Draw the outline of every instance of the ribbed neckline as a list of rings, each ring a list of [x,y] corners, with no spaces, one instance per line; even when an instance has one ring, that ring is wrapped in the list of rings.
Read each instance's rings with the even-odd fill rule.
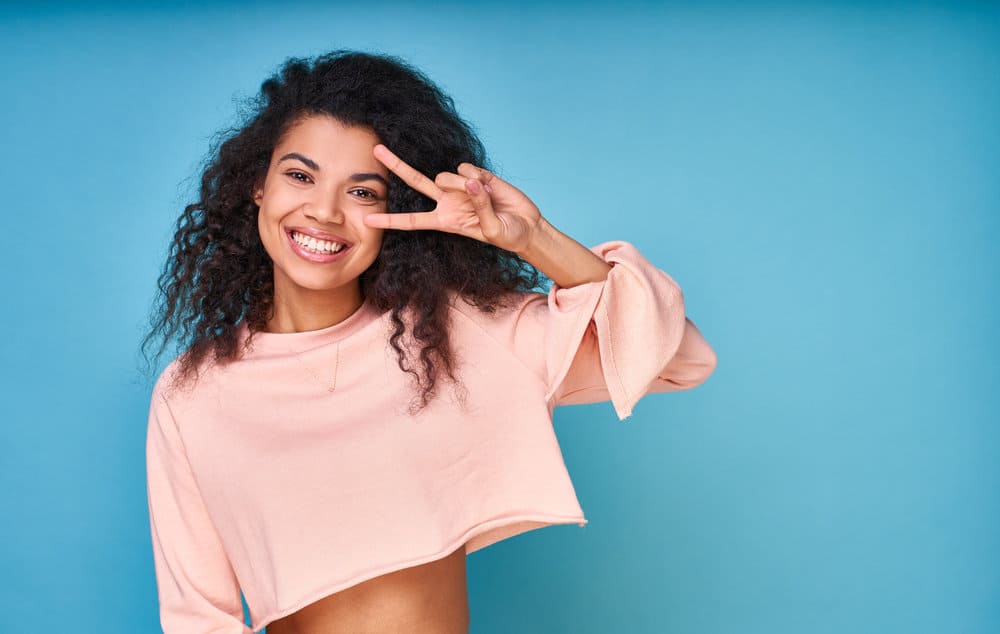
[[[251,346],[253,352],[301,352],[318,346],[347,338],[378,318],[382,314],[366,300],[355,312],[340,322],[321,329],[289,333],[275,333],[263,331],[255,332]],[[245,319],[240,326],[240,342],[245,342],[250,333]]]

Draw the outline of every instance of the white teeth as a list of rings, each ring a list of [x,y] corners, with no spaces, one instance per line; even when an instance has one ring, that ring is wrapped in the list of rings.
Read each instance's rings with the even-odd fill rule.
[[[319,240],[310,236],[308,236],[292,231],[292,237],[294,241],[310,250],[319,253],[336,253],[340,251],[344,248],[344,244],[323,240]]]

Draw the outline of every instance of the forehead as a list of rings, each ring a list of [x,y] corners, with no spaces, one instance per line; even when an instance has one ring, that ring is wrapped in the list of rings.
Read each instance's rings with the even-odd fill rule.
[[[289,151],[293,151],[308,155],[319,164],[342,162],[342,158],[349,158],[353,163],[361,160],[373,167],[382,165],[373,155],[372,148],[380,141],[374,131],[366,127],[348,125],[332,117],[324,115],[310,115],[301,118],[290,125],[275,147],[274,156],[279,156]]]

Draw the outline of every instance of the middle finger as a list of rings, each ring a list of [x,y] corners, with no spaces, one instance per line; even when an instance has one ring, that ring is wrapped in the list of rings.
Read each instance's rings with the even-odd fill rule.
[[[465,192],[465,184],[470,178],[449,172],[440,172],[433,181],[440,188],[461,191]]]

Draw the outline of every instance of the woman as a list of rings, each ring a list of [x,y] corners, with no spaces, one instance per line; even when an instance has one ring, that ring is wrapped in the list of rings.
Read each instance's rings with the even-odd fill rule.
[[[468,632],[465,555],[520,532],[555,524],[586,524],[551,426],[554,406],[611,400],[621,420],[644,394],[693,388],[715,369],[715,354],[685,313],[680,286],[625,241],[612,241],[587,249],[553,227],[524,193],[491,172],[482,145],[446,96],[425,76],[398,58],[341,50],[310,60],[292,59],[266,82],[248,122],[224,140],[202,176],[200,198],[183,212],[160,283],[162,300],[149,337],[184,333],[184,351],[164,369],[152,392],[147,440],[147,476],[151,531],[163,629],[167,632],[310,634],[337,632]],[[540,270],[554,282],[548,293],[535,292]],[[244,625],[241,589],[250,611],[252,629]]]

